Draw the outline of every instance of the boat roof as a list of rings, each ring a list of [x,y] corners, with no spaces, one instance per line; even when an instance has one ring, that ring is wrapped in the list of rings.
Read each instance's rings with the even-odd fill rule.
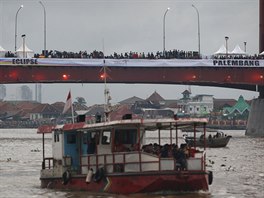
[[[95,131],[109,129],[115,127],[137,127],[139,126],[145,128],[145,130],[170,129],[174,129],[177,127],[178,129],[192,126],[193,125],[202,125],[207,123],[207,119],[203,118],[185,118],[179,119],[168,118],[164,119],[135,119],[119,120],[97,123],[88,124],[84,122],[78,123],[60,125],[52,126],[42,126],[38,128],[37,133],[50,133],[54,131],[58,130],[62,132],[73,131]]]

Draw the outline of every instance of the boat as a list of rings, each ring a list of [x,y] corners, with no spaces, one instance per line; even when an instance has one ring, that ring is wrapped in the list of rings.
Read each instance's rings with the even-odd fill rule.
[[[226,147],[229,141],[232,137],[232,136],[224,134],[223,132],[219,131],[214,135],[212,137],[211,133],[209,136],[204,136],[203,134],[199,137],[198,138],[194,137],[189,137],[188,135],[184,135],[185,142],[189,145],[188,146],[204,147],[205,144],[207,146],[205,147],[215,148]]]
[[[42,188],[49,188],[67,190],[88,191],[92,193],[132,194],[143,193],[175,193],[187,191],[208,191],[213,179],[213,175],[211,171],[206,170],[206,152],[205,148],[199,150],[195,147],[187,147],[185,143],[181,144],[178,148],[178,132],[181,128],[193,126],[206,126],[207,120],[199,118],[191,119],[166,118],[158,119],[133,119],[128,114],[120,120],[112,120],[100,121],[93,123],[87,123],[81,119],[76,123],[72,123],[53,126],[43,126],[39,127],[37,133],[42,134],[43,144],[43,157],[40,178]],[[47,157],[45,149],[45,135],[52,133],[52,156]],[[147,134],[151,134],[157,136],[156,142],[150,143]],[[166,143],[164,137],[170,135]],[[184,154],[180,159],[179,153]]]

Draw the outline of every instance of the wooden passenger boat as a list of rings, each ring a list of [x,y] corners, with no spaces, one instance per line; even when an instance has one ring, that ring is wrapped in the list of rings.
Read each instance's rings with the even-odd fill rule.
[[[223,132],[217,132],[216,135],[212,136],[210,135],[205,138],[205,143],[204,141],[204,137],[202,134],[201,136],[197,138],[185,136],[184,137],[185,140],[188,145],[189,146],[204,147],[204,142],[206,146],[206,147],[215,148],[226,147],[228,143],[232,136],[224,134]]]
[[[191,126],[206,126],[206,119],[169,119],[129,119],[88,124],[84,122],[54,126],[43,126],[38,129],[38,133],[43,134],[43,157],[42,168],[40,177],[41,183],[41,187],[46,188],[77,190],[88,191],[97,193],[101,192],[106,193],[123,194],[146,193],[172,193],[184,191],[195,191],[202,190],[207,191],[212,181],[212,172],[206,170],[206,154],[205,148],[199,151],[195,147],[189,148],[189,152],[188,156],[184,155],[185,165],[175,155],[175,150],[179,151],[182,148],[177,148],[178,142],[178,129]],[[52,157],[46,157],[45,152],[45,134],[52,133]],[[156,144],[146,144],[146,133],[154,134],[158,137]],[[161,140],[166,130],[170,137],[163,147],[161,145]],[[181,147],[187,151],[183,144]],[[163,151],[167,147],[167,153]]]

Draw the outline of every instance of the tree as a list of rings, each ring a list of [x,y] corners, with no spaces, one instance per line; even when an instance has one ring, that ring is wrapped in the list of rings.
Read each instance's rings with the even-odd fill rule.
[[[76,97],[75,101],[76,100],[75,102],[74,100],[74,104],[86,105],[86,102],[84,98],[82,97]]]

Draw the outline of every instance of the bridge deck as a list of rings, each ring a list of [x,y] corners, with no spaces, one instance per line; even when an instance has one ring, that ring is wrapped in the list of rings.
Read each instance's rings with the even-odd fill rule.
[[[256,84],[261,91],[264,85],[264,59],[175,59],[159,59],[155,60],[141,59],[62,59],[42,58],[38,59],[4,58],[0,58],[0,83],[6,84],[11,83],[98,83],[104,82],[100,77],[102,73],[102,67],[106,65],[109,69],[107,82],[112,83],[135,83],[170,84],[188,84],[208,86],[212,86],[229,87],[250,90],[256,90]]]

